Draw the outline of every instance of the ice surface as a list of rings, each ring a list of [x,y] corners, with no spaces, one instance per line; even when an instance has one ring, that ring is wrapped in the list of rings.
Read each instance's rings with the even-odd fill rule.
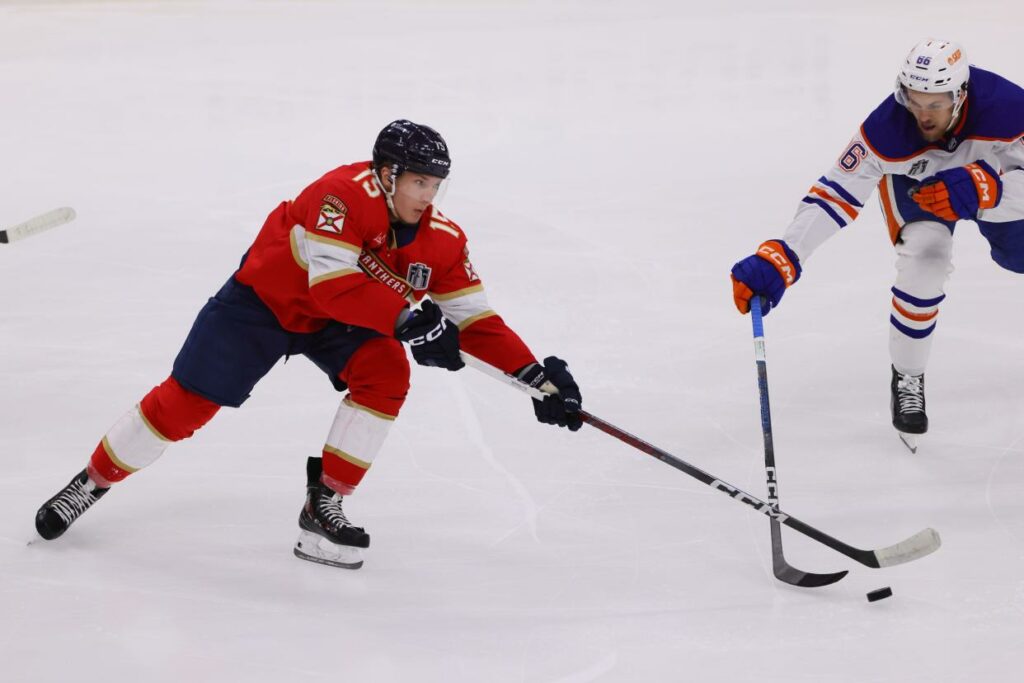
[[[888,425],[888,312],[893,256],[880,216],[873,208],[810,259],[802,280],[765,322],[781,501],[786,511],[855,546],[877,549],[931,525],[943,533],[943,549],[920,562],[871,571],[787,529],[787,559],[804,571],[853,570],[842,583],[814,591],[787,587],[771,577],[768,523],[763,516],[591,428],[572,435],[535,424],[526,398],[478,373],[414,368],[414,390],[375,467],[345,510],[374,536],[364,568],[354,573],[297,561],[292,555],[307,455],[318,452],[339,399],[315,368],[300,358],[272,371],[241,411],[225,410],[207,428],[110,493],[59,542],[30,544],[35,508],[80,469],[102,433],[166,374],[196,312],[230,273],[270,210],[330,167],[367,157],[374,134],[389,120],[405,116],[438,127],[453,149],[453,180],[442,209],[469,232],[474,260],[495,306],[539,354],[568,358],[593,412],[755,495],[765,491],[750,321],[733,311],[727,269],[764,239],[780,236],[799,200],[890,87],[905,50],[928,34],[962,39],[972,61],[1024,83],[1019,34],[1024,5],[1001,2],[859,3],[658,3],[642,0],[554,2],[55,2],[0,1],[0,223],[9,225],[61,205],[76,207],[77,221],[0,250],[0,678],[6,681],[792,681],[985,681],[1015,679],[1024,627],[1024,399],[1021,395],[1019,277],[995,267],[974,225],[962,224],[928,377],[931,430],[911,456]],[[864,593],[887,584],[895,596],[869,605]]]

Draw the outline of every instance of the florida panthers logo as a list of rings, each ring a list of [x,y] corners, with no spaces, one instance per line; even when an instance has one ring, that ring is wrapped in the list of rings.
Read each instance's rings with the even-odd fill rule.
[[[424,264],[420,263],[410,263],[408,270],[408,274],[406,279],[415,290],[426,290],[429,284],[431,273],[431,268]]]
[[[343,201],[332,195],[326,195],[323,200],[321,207],[316,229],[338,233],[342,233],[344,221],[347,214],[347,207]]]

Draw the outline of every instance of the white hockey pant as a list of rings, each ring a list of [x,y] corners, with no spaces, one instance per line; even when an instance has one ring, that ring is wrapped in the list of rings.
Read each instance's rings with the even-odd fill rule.
[[[896,264],[897,274],[893,290],[889,346],[892,363],[897,370],[903,373],[917,375],[924,372],[929,358],[939,304],[945,298],[944,286],[953,270],[952,259],[952,232],[939,222],[919,221],[906,224],[900,234],[900,239],[895,246],[897,255]]]

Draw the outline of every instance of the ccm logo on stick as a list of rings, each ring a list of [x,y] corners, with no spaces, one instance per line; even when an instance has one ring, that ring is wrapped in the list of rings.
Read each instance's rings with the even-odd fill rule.
[[[759,511],[763,512],[772,518],[780,522],[785,522],[789,516],[774,509],[769,505],[726,483],[716,479],[711,484],[712,487],[725,492],[729,494],[736,499],[749,505]]]

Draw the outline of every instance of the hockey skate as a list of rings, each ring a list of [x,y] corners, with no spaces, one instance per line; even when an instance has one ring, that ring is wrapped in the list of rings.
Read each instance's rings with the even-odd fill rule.
[[[37,512],[35,520],[36,529],[41,537],[47,540],[56,539],[66,531],[74,521],[100,499],[110,488],[99,488],[88,476],[84,469],[66,486],[44,504]]]
[[[309,458],[307,462],[307,498],[299,517],[300,534],[294,549],[295,556],[305,560],[342,568],[357,569],[363,565],[362,549],[369,547],[370,538],[363,528],[352,525],[345,515],[342,508],[343,496],[330,489],[320,481],[322,470],[321,458]]]
[[[928,431],[928,419],[925,411],[924,374],[916,375],[902,374],[892,367],[891,400],[892,423],[897,430],[902,441],[912,453],[916,453],[918,437]]]

